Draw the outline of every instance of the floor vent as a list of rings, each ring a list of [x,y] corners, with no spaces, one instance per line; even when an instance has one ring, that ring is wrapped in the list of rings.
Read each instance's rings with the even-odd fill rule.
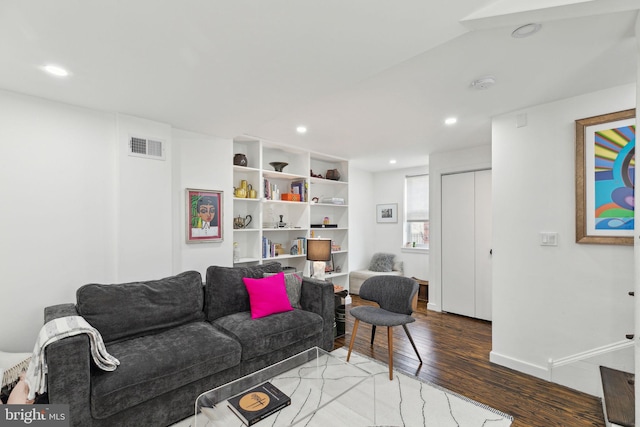
[[[131,137],[129,141],[129,155],[134,156],[147,158],[161,160],[165,160],[164,145],[163,141],[137,137]]]

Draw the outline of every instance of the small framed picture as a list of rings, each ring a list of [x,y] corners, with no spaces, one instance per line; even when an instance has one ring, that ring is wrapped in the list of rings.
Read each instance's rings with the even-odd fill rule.
[[[325,273],[329,273],[334,271],[334,264],[333,253],[330,260],[326,262],[325,267]]]
[[[223,200],[223,192],[214,190],[191,189],[187,188],[186,193],[186,243],[219,242],[223,240],[222,214]]]
[[[378,223],[398,223],[398,204],[378,204],[376,207],[376,215]]]

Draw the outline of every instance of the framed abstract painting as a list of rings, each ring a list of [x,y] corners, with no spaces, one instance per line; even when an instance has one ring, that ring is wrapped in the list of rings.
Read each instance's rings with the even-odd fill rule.
[[[219,242],[223,240],[222,213],[223,191],[192,189],[187,188],[186,191],[186,238],[187,243]]]
[[[634,222],[635,142],[635,109],[576,120],[576,243],[633,245]]]

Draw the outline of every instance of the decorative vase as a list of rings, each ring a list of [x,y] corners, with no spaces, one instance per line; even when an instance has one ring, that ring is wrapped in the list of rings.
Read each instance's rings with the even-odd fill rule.
[[[283,172],[284,167],[285,167],[289,164],[285,162],[270,162],[269,164],[273,167],[275,171],[279,172]]]
[[[233,164],[239,166],[247,166],[248,163],[246,155],[241,153],[238,153],[234,155]]]
[[[332,180],[336,180],[336,181],[340,179],[340,174],[338,170],[336,169],[330,169],[332,170],[327,170],[326,175],[326,179]]]

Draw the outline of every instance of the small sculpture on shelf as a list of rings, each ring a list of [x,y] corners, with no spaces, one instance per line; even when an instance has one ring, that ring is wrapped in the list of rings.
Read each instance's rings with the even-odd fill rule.
[[[316,178],[323,178],[321,179],[325,178],[320,174],[314,174],[312,170],[310,170],[310,176]]]
[[[238,153],[234,155],[233,164],[239,166],[247,166],[248,162],[246,155],[241,153]]]

